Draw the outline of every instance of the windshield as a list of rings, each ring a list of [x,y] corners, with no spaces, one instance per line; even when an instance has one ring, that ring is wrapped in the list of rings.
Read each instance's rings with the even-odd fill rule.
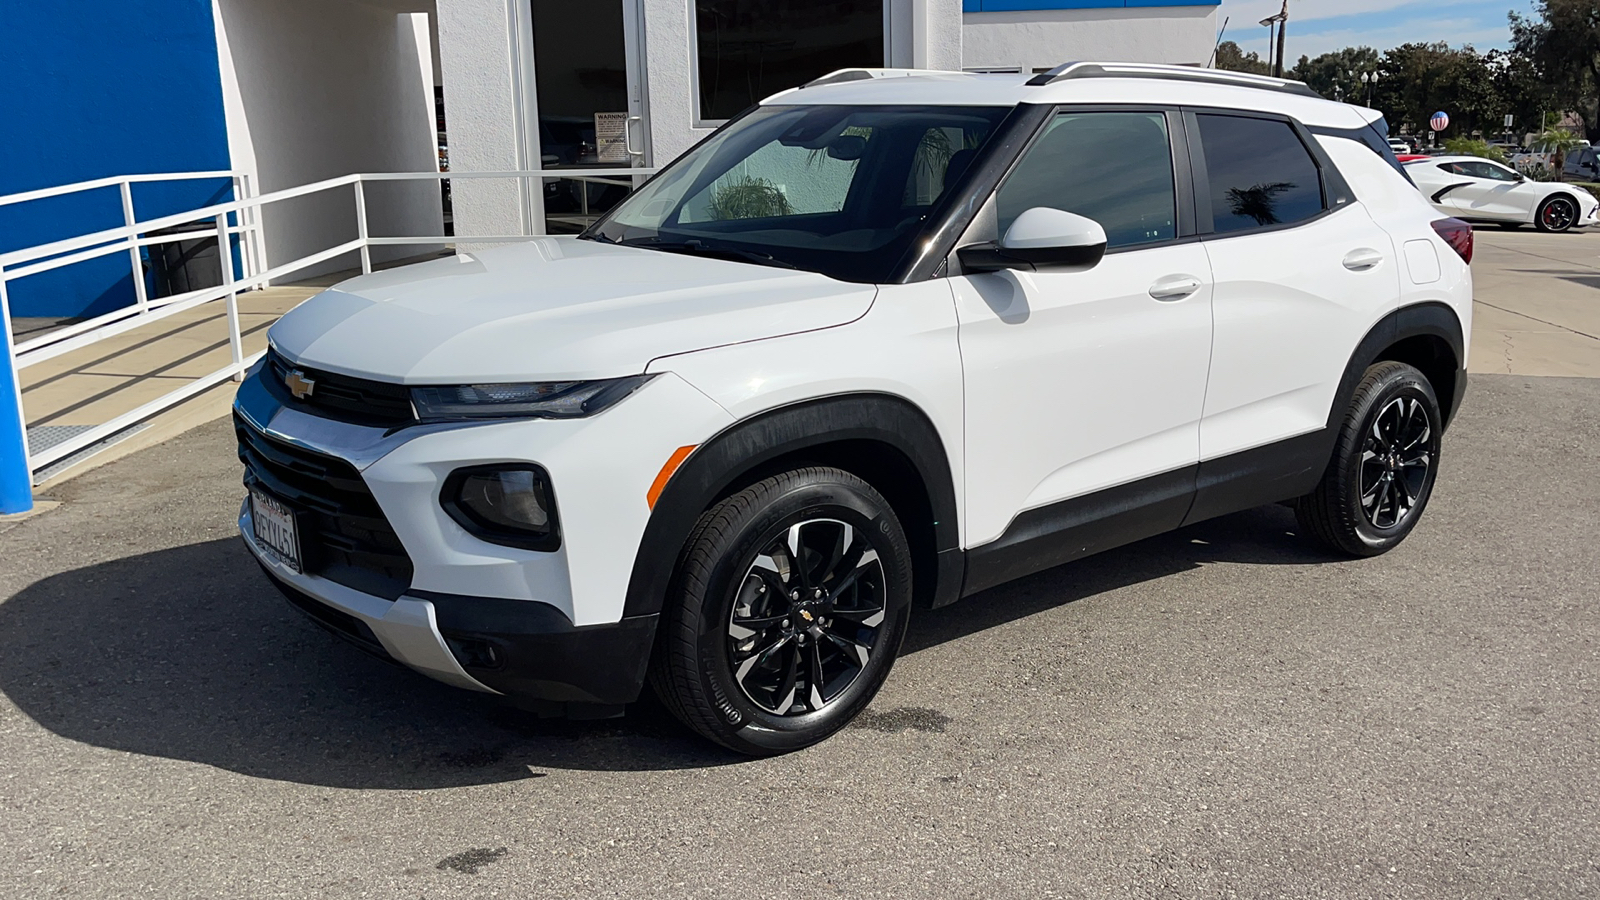
[[[778,106],[760,108],[732,123],[679,159],[583,235],[594,240],[809,270],[847,281],[868,283],[890,281],[924,227],[942,211],[941,206],[1010,108],[956,107]]]

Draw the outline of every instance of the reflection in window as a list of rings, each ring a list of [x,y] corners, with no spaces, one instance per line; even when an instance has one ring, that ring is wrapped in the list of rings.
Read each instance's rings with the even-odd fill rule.
[[[1086,113],[1059,115],[1024,156],[998,193],[999,234],[1003,236],[1017,217],[1031,207],[1051,207],[1093,219],[1106,230],[1109,249],[1174,239],[1176,235],[1176,199],[1172,159],[1165,118],[1161,113]]]
[[[1292,184],[1280,182],[1271,184],[1256,185],[1249,188],[1233,188],[1228,190],[1228,198],[1233,216],[1253,219],[1258,225],[1265,226],[1281,223],[1277,209],[1280,196],[1296,187]]]
[[[771,94],[801,84],[841,68],[884,66],[884,0],[695,0],[700,120],[713,121],[728,119]]]
[[[1324,210],[1320,172],[1312,156],[1288,123],[1278,120],[1222,115],[1199,115],[1199,128],[1210,182],[1213,223],[1216,233],[1228,233],[1302,221],[1315,217]]]

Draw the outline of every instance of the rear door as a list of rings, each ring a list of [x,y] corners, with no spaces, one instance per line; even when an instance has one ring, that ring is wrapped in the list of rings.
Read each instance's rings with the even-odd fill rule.
[[[1206,517],[1215,502],[1235,509],[1289,497],[1283,490],[1319,473],[1326,460],[1317,438],[1327,425],[1335,394],[1352,352],[1373,324],[1398,303],[1399,283],[1393,243],[1360,205],[1324,153],[1302,126],[1284,117],[1240,112],[1192,111],[1185,114],[1194,159],[1198,225],[1215,281],[1213,354],[1200,431],[1200,492],[1191,519]]]
[[[1022,572],[1083,553],[1178,526],[1191,498],[1211,340],[1211,277],[1205,251],[1194,237],[1181,116],[1161,109],[1061,110],[1021,156],[963,242],[995,241],[1027,209],[1050,206],[1099,221],[1108,235],[1108,254],[1090,271],[1004,271],[951,277],[959,317],[966,400],[966,532],[969,547],[1016,535],[1019,525],[1032,540],[1117,512],[1122,519],[1070,546],[1026,551]],[[1138,483],[1145,487],[1115,495],[1109,489]]]

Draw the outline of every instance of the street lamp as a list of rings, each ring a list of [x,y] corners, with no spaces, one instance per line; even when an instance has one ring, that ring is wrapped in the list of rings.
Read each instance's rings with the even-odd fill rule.
[[[1378,83],[1380,76],[1377,71],[1362,72],[1360,79],[1364,87],[1366,96],[1366,105],[1370,107],[1372,102],[1372,97]]]

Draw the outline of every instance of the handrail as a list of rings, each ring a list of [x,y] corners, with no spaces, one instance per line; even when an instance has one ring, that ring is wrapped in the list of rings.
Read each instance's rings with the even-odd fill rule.
[[[307,268],[358,251],[363,272],[372,272],[371,247],[450,244],[457,242],[501,243],[543,238],[541,226],[532,233],[478,236],[459,235],[373,236],[366,229],[366,201],[362,186],[368,182],[554,178],[627,185],[627,179],[653,175],[654,168],[615,167],[476,172],[410,172],[354,173],[251,197],[248,175],[229,171],[155,174],[112,177],[0,197],[0,206],[108,187],[121,187],[125,225],[0,254],[0,320],[9,321],[7,282],[115,253],[128,253],[134,275],[136,303],[17,344],[0,364],[8,367],[14,380],[22,369],[217,300],[227,300],[231,363],[48,449],[29,454],[19,398],[14,418],[8,409],[0,413],[0,431],[14,426],[22,430],[26,472],[38,471],[228,379],[239,380],[262,354],[244,355],[239,323],[238,294]],[[270,268],[260,263],[258,214],[266,205],[348,186],[355,190],[357,238]],[[139,248],[199,238],[216,240],[224,283],[174,296],[151,299],[145,296]],[[225,177],[233,179],[236,199],[142,221],[135,221],[130,187],[132,183]],[[202,231],[162,236],[149,233],[181,224],[208,220],[212,226]],[[245,269],[236,280],[232,254],[234,237],[240,237]],[[0,482],[9,477],[8,471],[0,471]]]
[[[386,181],[444,179],[564,178],[581,179],[592,177],[652,175],[654,169],[609,169],[531,170],[525,171],[457,173],[453,172],[383,173],[352,174],[259,195],[255,197],[212,205],[187,212],[175,214],[11,252],[0,254],[0,267],[11,268],[23,262],[41,259],[126,239],[130,236],[295,198],[341,186],[367,181]],[[104,252],[115,252],[122,247],[113,247]]]
[[[7,205],[86,191],[118,186],[123,183],[146,183],[185,180],[204,180],[239,177],[242,173],[231,170],[171,173],[152,173],[135,175],[113,176],[0,196],[0,206]]]

